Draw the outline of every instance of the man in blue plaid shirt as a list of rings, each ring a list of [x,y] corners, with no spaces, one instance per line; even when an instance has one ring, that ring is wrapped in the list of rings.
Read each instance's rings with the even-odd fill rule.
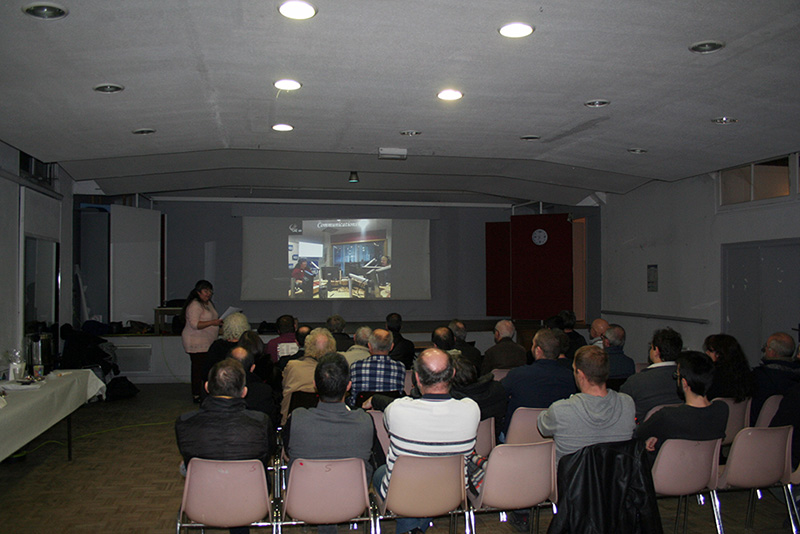
[[[405,372],[405,367],[402,363],[392,360],[388,355],[393,345],[393,336],[390,331],[382,329],[375,329],[369,337],[368,346],[371,356],[363,360],[357,361],[351,365],[350,370],[352,385],[351,393],[348,399],[348,405],[355,407],[356,396],[361,392],[381,392],[400,391],[404,390]]]

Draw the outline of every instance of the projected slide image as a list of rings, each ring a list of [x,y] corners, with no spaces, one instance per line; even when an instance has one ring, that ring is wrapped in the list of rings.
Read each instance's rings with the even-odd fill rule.
[[[392,221],[388,219],[320,219],[299,221],[288,226],[288,269],[291,273],[287,296],[292,299],[392,299]]]

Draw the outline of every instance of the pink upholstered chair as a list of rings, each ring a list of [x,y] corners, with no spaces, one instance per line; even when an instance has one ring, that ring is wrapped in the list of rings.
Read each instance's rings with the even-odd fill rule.
[[[481,421],[477,430],[476,447],[475,447],[477,454],[484,456],[488,456],[496,444],[495,423],[495,418],[493,417]]]
[[[538,416],[545,409],[539,408],[532,408],[520,407],[515,410],[512,416],[506,436],[506,443],[511,444],[536,443],[549,440],[540,434],[537,424]]]
[[[732,443],[734,438],[740,430],[749,425],[750,410],[751,402],[749,398],[744,401],[737,403],[732,398],[720,397],[715,399],[711,402],[725,402],[729,407],[729,414],[726,429],[726,434],[722,444],[724,446]]]

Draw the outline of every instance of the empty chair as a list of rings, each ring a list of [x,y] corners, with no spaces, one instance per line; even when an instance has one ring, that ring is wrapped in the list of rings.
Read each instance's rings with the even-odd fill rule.
[[[333,524],[356,521],[370,521],[370,531],[374,532],[373,520],[370,511],[370,503],[364,463],[359,457],[350,459],[318,460],[296,459],[292,464],[284,500],[282,524],[296,524],[300,522],[312,524]],[[287,522],[287,517],[293,520]]]
[[[383,411],[369,410],[367,412],[372,416],[377,436],[382,447],[385,456],[386,454],[387,456],[390,442],[389,436],[383,421]]]
[[[784,395],[772,395],[765,400],[759,412],[755,425],[757,427],[769,427],[771,422],[778,410]]]
[[[479,496],[468,495],[476,512],[495,510],[507,511],[529,508],[534,514],[534,520],[530,522],[534,532],[538,532],[539,524],[539,504],[551,498],[555,490],[555,443],[551,440],[545,442],[526,444],[500,445],[494,448],[490,455]],[[471,517],[472,523],[474,531],[474,517]]]
[[[493,417],[481,421],[477,429],[476,444],[475,449],[477,454],[484,456],[488,456],[496,444],[495,431],[495,418]]]
[[[722,440],[695,441],[676,439],[668,439],[662,444],[652,468],[652,476],[655,490],[658,495],[679,497],[676,513],[675,531],[677,532],[678,522],[683,504],[683,532],[686,532],[688,515],[688,496],[700,493],[708,488],[715,488],[718,476],[718,466],[717,461]],[[715,524],[719,527],[716,505],[714,511]]]
[[[512,444],[536,443],[548,440],[548,438],[543,437],[539,431],[537,426],[538,414],[545,410],[542,408],[532,408],[520,407],[515,410],[512,416],[506,436],[506,443]]]
[[[380,534],[380,519],[400,516],[409,517],[435,517],[451,513],[451,531],[456,517],[452,513],[462,507],[465,517],[467,534],[471,533],[471,524],[467,507],[464,474],[464,458],[462,455],[432,457],[399,456],[394,464],[385,501],[378,496],[380,514],[375,523],[377,531]]]
[[[720,471],[717,488],[712,490],[713,499],[712,504],[717,502],[717,490],[740,489],[752,489],[746,515],[745,527],[752,527],[755,504],[755,490],[775,485],[780,483],[785,484],[784,489],[786,496],[790,495],[789,483],[791,474],[790,450],[792,433],[792,426],[770,428],[762,428],[750,427],[742,429],[734,438],[726,465],[720,467]],[[790,498],[787,498],[787,509],[794,524],[795,516]]]
[[[203,526],[225,528],[253,525],[259,526],[275,526],[271,518],[271,505],[263,464],[258,460],[219,461],[194,458],[188,464],[182,502],[177,521],[177,532],[186,527],[202,528]]]
[[[722,443],[723,446],[731,444],[737,433],[749,424],[749,419],[751,399],[747,399],[738,403],[731,398],[723,397],[714,398],[712,402],[725,402],[729,407],[729,414],[726,429],[726,433]]]

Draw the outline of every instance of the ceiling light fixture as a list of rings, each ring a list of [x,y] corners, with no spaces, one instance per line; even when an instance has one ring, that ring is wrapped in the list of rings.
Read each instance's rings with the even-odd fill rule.
[[[634,147],[632,148],[627,149],[627,152],[638,155],[645,154],[649,151],[646,149]]]
[[[453,89],[445,89],[438,94],[438,98],[444,100],[449,101],[453,101],[461,99],[463,97],[463,93],[457,90]]]
[[[540,138],[540,136],[536,135],[524,135],[520,137],[520,140],[527,141],[539,140]]]
[[[59,20],[65,18],[69,12],[65,7],[49,2],[38,2],[23,7],[22,10],[27,15],[43,20]]]
[[[97,92],[107,94],[111,94],[120,92],[124,90],[124,86],[118,84],[110,83],[103,83],[93,87],[93,90]]]
[[[726,116],[723,116],[711,119],[712,122],[716,124],[728,124],[737,123],[738,119]]]
[[[296,90],[302,87],[301,83],[295,80],[289,79],[282,79],[275,82],[274,85],[278,90],[292,91]]]
[[[422,134],[422,132],[414,130],[404,130],[399,132],[402,135],[411,137],[412,136],[418,136]]]
[[[280,123],[273,125],[272,128],[275,131],[282,132],[286,132],[291,131],[294,129],[292,125],[281,123]]]
[[[592,108],[599,108],[607,106],[610,104],[610,101],[603,99],[595,99],[584,102],[584,106]]]
[[[156,132],[156,130],[151,128],[140,128],[132,131],[133,134],[138,135],[148,135],[152,134]]]
[[[715,52],[725,47],[725,42],[721,41],[711,40],[697,42],[692,44],[688,47],[691,52],[701,54],[707,54]]]
[[[509,38],[520,38],[528,36],[532,34],[535,28],[527,24],[520,22],[514,22],[505,25],[498,29],[498,32],[503,36]]]
[[[360,180],[356,171],[351,171],[349,175],[348,183],[359,183]]]
[[[296,20],[306,20],[312,18],[317,12],[315,7],[309,3],[301,0],[290,0],[280,5],[279,12],[285,17]]]

